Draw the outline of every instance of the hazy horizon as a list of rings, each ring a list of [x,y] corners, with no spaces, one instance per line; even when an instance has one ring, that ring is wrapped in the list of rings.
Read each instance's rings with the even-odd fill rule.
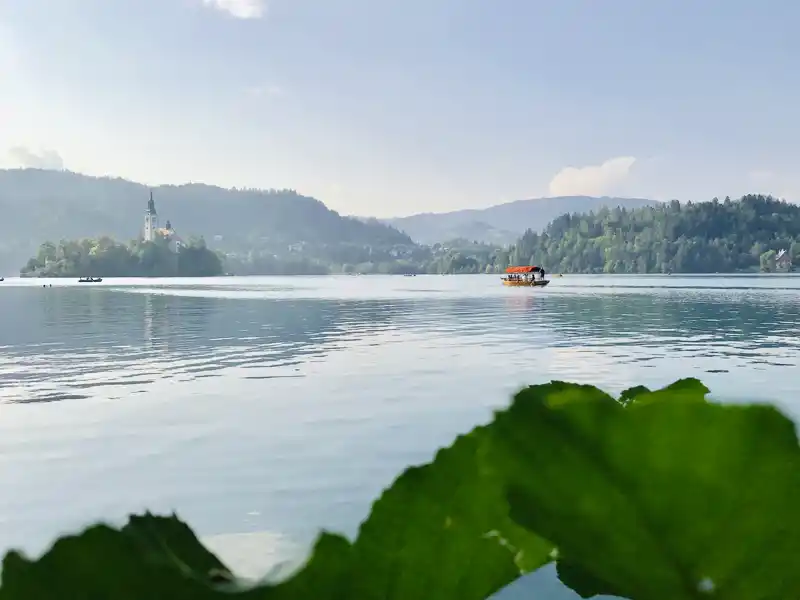
[[[408,1],[398,4],[345,0],[0,0],[0,111],[15,118],[0,120],[0,166],[66,169],[95,176],[117,176],[149,185],[194,182],[224,187],[289,188],[318,199],[342,214],[385,218],[486,207],[524,198],[582,195],[701,201],[756,191],[794,199],[800,197],[800,180],[792,167],[800,159],[792,99],[799,87],[790,64],[800,45],[792,30],[800,9],[784,0],[711,2],[610,0],[602,6],[585,0],[501,0],[491,5],[474,0]]]

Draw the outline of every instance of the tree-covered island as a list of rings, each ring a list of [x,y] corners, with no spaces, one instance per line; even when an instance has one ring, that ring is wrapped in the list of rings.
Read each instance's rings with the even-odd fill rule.
[[[223,257],[208,249],[202,236],[185,241],[177,234],[169,220],[161,228],[153,194],[151,189],[145,212],[141,238],[126,244],[119,243],[107,236],[95,239],[63,240],[58,243],[46,242],[40,246],[36,256],[31,258],[21,270],[19,275],[27,277],[204,277],[221,275],[223,271]]]
[[[111,277],[204,277],[221,275],[223,271],[222,259],[218,254],[207,248],[202,238],[179,244],[170,244],[169,240],[162,238],[151,241],[138,240],[125,244],[117,242],[107,236],[98,239],[64,240],[58,243],[46,242],[40,246],[36,256],[31,258],[19,273],[24,277],[77,277],[88,276]]]

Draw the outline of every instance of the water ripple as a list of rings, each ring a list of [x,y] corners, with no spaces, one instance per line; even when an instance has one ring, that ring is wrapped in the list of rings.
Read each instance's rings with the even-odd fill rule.
[[[158,511],[178,510],[204,534],[267,530],[307,539],[321,527],[352,532],[376,495],[406,465],[429,460],[436,448],[489,417],[520,385],[558,379],[594,383],[614,392],[636,384],[660,386],[685,376],[699,376],[720,400],[774,399],[791,414],[798,415],[796,371],[800,363],[800,277],[563,277],[542,290],[502,288],[495,276],[417,277],[228,278],[211,281],[106,281],[94,287],[54,280],[52,289],[36,282],[8,280],[0,286],[0,488],[16,490],[0,499],[0,537],[5,543],[40,548],[64,527],[76,528],[99,516],[113,519],[146,506]]]
[[[30,330],[8,350],[0,364],[0,386],[23,386],[34,400],[40,382],[52,387],[106,388],[113,385],[145,388],[157,378],[186,380],[212,375],[223,369],[240,368],[270,371],[246,377],[265,380],[286,375],[274,371],[301,367],[356,346],[364,348],[404,342],[410,334],[421,335],[420,344],[442,340],[451,348],[479,347],[497,354],[580,348],[590,353],[603,352],[618,364],[635,364],[644,368],[663,360],[702,361],[706,373],[729,372],[732,360],[752,368],[796,366],[800,335],[800,287],[798,278],[739,277],[735,278],[579,278],[537,293],[516,294],[517,290],[498,289],[493,278],[462,278],[457,283],[470,282],[454,295],[454,278],[431,278],[416,288],[396,284],[387,291],[376,284],[390,279],[316,278],[288,282],[231,280],[205,285],[183,282],[59,290],[57,295],[24,288],[30,299],[18,302],[39,311],[26,320],[40,323],[39,335]],[[56,339],[45,340],[44,329]]]

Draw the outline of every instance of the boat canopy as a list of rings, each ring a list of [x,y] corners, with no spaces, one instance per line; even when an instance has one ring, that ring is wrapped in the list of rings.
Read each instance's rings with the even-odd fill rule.
[[[536,273],[541,271],[541,268],[537,266],[511,266],[506,269],[506,273],[512,274],[529,273]]]

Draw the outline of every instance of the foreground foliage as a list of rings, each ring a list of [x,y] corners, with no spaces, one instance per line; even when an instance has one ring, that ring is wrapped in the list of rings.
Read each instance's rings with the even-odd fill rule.
[[[560,579],[584,597],[605,593],[635,600],[674,600],[708,598],[732,600],[789,599],[800,593],[800,570],[796,569],[800,532],[796,507],[800,501],[800,451],[793,423],[770,405],[724,406],[706,401],[707,390],[699,381],[687,378],[657,392],[636,386],[616,400],[595,387],[556,382],[522,389],[509,408],[439,452],[430,464],[409,469],[378,499],[354,542],[334,534],[322,533],[306,566],[284,582],[249,585],[236,579],[176,517],[134,516],[121,531],[98,525],[77,536],[62,538],[39,560],[30,560],[13,551],[4,559],[0,600],[67,598],[105,599],[162,598],[218,598],[358,600],[483,600],[522,575],[555,560]]]

